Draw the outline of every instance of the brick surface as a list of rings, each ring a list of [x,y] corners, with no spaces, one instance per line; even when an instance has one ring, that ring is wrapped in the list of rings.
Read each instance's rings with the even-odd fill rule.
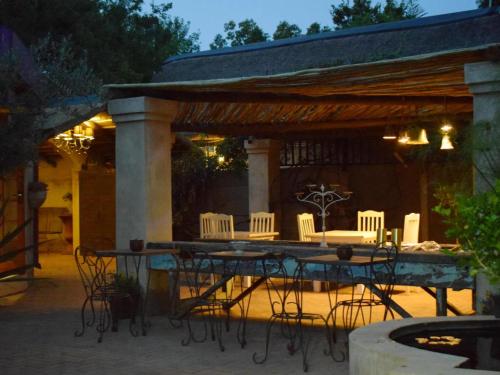
[[[119,332],[107,332],[102,343],[97,343],[97,332],[90,327],[83,337],[74,337],[73,332],[80,327],[79,309],[83,300],[83,291],[71,256],[56,254],[44,254],[41,259],[44,269],[37,273],[37,279],[32,287],[21,296],[0,300],[0,375],[87,374],[178,374],[182,375],[235,374],[303,374],[300,354],[290,356],[286,349],[286,341],[280,335],[278,326],[274,327],[271,339],[271,349],[267,362],[262,365],[253,364],[252,357],[253,352],[263,353],[265,340],[265,321],[250,321],[247,332],[248,346],[242,350],[237,343],[234,329],[224,334],[225,352],[220,352],[216,344],[210,341],[182,346],[181,341],[186,333],[184,328],[174,329],[165,317],[159,316],[151,317],[152,326],[147,336],[134,337],[130,335],[126,321],[121,321]],[[325,347],[323,331],[317,329],[310,329],[312,339],[309,374],[348,374],[348,363],[336,363],[322,353]]]

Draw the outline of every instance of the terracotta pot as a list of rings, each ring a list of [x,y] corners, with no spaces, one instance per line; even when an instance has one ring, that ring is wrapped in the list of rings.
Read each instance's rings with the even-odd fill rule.
[[[143,240],[135,239],[134,240],[130,240],[129,246],[130,244],[130,250],[137,252],[142,251],[144,246],[144,242]]]
[[[336,251],[337,255],[338,258],[342,260],[347,260],[351,259],[352,255],[353,255],[353,251],[352,247],[347,245],[342,245],[344,246],[339,246]]]

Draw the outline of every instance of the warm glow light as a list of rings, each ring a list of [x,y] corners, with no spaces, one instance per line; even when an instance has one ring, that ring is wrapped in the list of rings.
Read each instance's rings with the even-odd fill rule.
[[[405,132],[400,133],[400,135],[398,139],[398,142],[402,144],[407,144],[410,139],[407,131],[403,131]]]
[[[385,129],[383,137],[384,140],[393,140],[397,139],[396,133],[394,131],[390,126],[387,126]]]
[[[441,126],[441,130],[446,133],[452,130],[453,128],[451,124],[447,123],[446,123]]]
[[[423,127],[420,131],[418,140],[419,144],[429,144],[429,142],[427,136],[426,130]]]
[[[225,157],[223,156],[218,156],[218,160],[217,158],[219,164],[223,164],[225,160]]]
[[[443,150],[449,150],[454,149],[454,147],[452,143],[448,134],[444,134],[442,138],[441,146],[440,149]]]

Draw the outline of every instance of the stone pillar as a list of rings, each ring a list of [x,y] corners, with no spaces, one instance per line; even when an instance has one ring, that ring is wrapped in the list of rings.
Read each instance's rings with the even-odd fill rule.
[[[492,139],[500,139],[500,62],[482,62],[467,64],[465,66],[465,82],[469,87],[470,92],[474,95],[474,115],[473,120],[475,124],[479,122],[486,121],[496,122],[490,137]],[[494,184],[494,176],[488,175],[488,171],[487,163],[480,153],[474,156],[476,165],[481,172],[474,170],[474,192],[483,192],[490,189],[490,184]],[[495,156],[499,158],[500,154]]]
[[[116,248],[128,248],[130,239],[142,239],[146,242],[155,241],[172,241],[172,235],[171,149],[173,137],[171,133],[171,122],[176,113],[177,107],[175,102],[146,97],[136,97],[109,101],[108,111],[116,125]],[[156,295],[157,289],[169,287],[165,285],[156,285],[152,282],[153,294]],[[158,279],[157,275],[152,275],[154,279]],[[144,286],[145,280],[140,281]],[[147,272],[141,272],[143,276]]]
[[[500,63],[496,62],[486,61],[465,65],[465,81],[474,97],[474,124],[484,121],[491,122],[493,126],[492,131],[488,137],[496,142],[500,139]],[[474,156],[474,161],[480,171],[474,170],[474,192],[479,193],[489,190],[491,185],[494,184],[494,176],[488,173],[487,161],[482,153],[476,152]],[[491,286],[485,276],[480,273],[476,279],[476,298],[475,303],[477,312],[482,314],[483,310],[482,301],[485,299],[488,293],[498,294],[500,291],[500,286]],[[500,155],[494,155],[494,158],[499,161]]]
[[[171,186],[171,152],[172,138],[170,124],[176,112],[176,106],[174,102],[145,97],[132,98],[109,101],[108,110],[116,125],[116,244],[118,248],[128,248],[130,239],[138,238],[147,241],[172,241],[172,209]]]
[[[269,139],[250,139],[245,142],[245,148],[248,155],[248,175],[249,197],[249,213],[261,211],[275,213],[275,230],[279,231],[280,215],[280,142]]]

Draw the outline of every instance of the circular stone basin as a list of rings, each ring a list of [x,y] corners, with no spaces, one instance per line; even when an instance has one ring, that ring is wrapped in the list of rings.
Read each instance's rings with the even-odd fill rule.
[[[349,337],[350,375],[365,374],[470,374],[488,374],[499,373],[500,365],[500,320],[492,317],[478,316],[468,316],[466,317],[449,317],[407,319],[384,322],[363,327],[353,331]]]
[[[459,367],[464,368],[496,371],[500,371],[500,319],[490,321],[465,321],[461,322],[451,321],[416,324],[411,326],[401,328],[391,332],[390,338],[402,344],[416,348],[441,353],[460,356],[467,358]]]

